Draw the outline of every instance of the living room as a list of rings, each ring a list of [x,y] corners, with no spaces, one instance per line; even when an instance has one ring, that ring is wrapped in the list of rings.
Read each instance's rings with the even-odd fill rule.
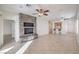
[[[51,53],[52,50],[52,53],[79,53],[78,45],[79,43],[78,37],[79,33],[79,16],[78,18],[79,14],[79,10],[78,7],[79,5],[75,4],[77,5],[71,4],[72,5],[66,4],[68,5],[64,4],[61,5],[57,4],[11,4],[13,5],[5,4],[1,4],[0,7],[0,22],[1,20],[0,27],[1,27],[0,32],[0,39],[1,37],[0,42],[1,52],[6,54],[10,54],[23,53]],[[9,48],[12,47],[11,49],[6,51],[7,52],[2,52],[4,50]],[[66,45],[64,44],[68,43],[68,45]],[[68,47],[70,49],[65,49]],[[54,38],[56,41],[53,40]],[[58,45],[55,45],[56,43]],[[61,46],[64,45],[65,45],[66,46]],[[55,46],[53,47],[54,44]],[[51,38],[52,40],[50,40]],[[5,43],[6,41],[6,45]],[[63,48],[63,52],[62,50]],[[51,47],[53,48],[50,48]],[[19,51],[21,52],[18,52]],[[71,52],[68,52],[69,51]],[[73,51],[75,52],[72,52]]]

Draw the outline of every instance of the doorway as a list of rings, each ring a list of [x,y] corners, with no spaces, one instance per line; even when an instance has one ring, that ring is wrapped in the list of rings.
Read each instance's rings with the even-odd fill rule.
[[[3,46],[6,46],[8,43],[9,45],[12,44],[14,41],[15,43],[14,36],[14,21],[12,20],[4,20],[3,23]]]
[[[62,27],[62,22],[60,21],[50,21],[48,22],[49,26],[49,34],[57,34],[61,33]]]
[[[54,23],[54,30],[53,28],[54,32],[55,33],[58,34],[56,33],[61,33],[62,27],[62,22],[60,21],[58,21]]]

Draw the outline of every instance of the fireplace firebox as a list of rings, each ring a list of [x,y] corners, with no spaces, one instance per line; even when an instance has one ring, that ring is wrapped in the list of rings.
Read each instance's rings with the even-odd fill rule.
[[[24,34],[33,34],[34,27],[34,23],[23,22],[25,23],[23,23],[24,29]]]
[[[33,34],[33,28],[24,28],[24,34]]]

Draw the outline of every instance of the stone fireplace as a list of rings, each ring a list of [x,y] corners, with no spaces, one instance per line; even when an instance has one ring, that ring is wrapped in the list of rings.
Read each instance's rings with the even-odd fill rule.
[[[36,33],[37,35],[36,30],[36,17],[24,14],[20,13],[19,16],[20,14],[20,38],[22,38],[22,40],[26,41],[29,37],[33,39],[37,36]]]

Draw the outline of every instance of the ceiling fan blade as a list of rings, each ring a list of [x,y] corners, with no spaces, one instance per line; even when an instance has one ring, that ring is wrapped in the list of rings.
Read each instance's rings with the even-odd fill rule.
[[[46,16],[48,16],[48,14],[43,14]]]
[[[44,12],[49,12],[49,10],[45,10]]]
[[[44,12],[43,11],[43,9],[40,9],[40,13]]]
[[[37,12],[39,12],[39,9],[36,9]]]

